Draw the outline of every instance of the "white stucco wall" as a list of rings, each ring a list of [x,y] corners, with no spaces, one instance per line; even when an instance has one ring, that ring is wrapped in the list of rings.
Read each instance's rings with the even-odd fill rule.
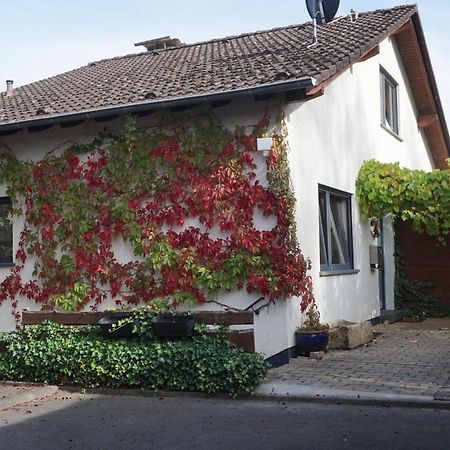
[[[121,132],[125,121],[121,118],[102,124],[91,122],[86,122],[74,128],[63,129],[57,126],[37,133],[22,132],[11,136],[0,137],[0,144],[8,147],[22,160],[38,160],[51,150],[62,151],[73,143],[89,143],[101,131],[105,128]],[[282,301],[260,312],[255,318],[255,339],[257,351],[261,351],[268,357],[285,349],[287,342],[287,313],[286,304]],[[233,130],[238,124],[251,130],[266,112],[275,118],[279,113],[281,106],[281,97],[269,102],[254,102],[250,97],[213,110],[213,114],[217,116],[223,124]],[[255,302],[261,295],[250,295],[244,290],[231,292],[220,292],[217,300],[232,307],[243,309]],[[169,114],[163,113],[137,119],[138,128],[146,129],[166,124],[172,118]],[[10,313],[10,301],[5,301],[0,307],[0,331],[13,330],[16,323]],[[132,251],[121,241],[115,241],[114,246],[115,255],[119,261],[124,262],[133,258]],[[262,185],[266,185],[265,170],[266,164],[264,156],[260,153],[254,153],[254,159],[258,166],[257,175]],[[262,230],[271,228],[277,223],[274,218],[265,218],[261,215],[255,214],[255,226]],[[13,225],[13,252],[16,252],[23,223],[20,218],[15,218]],[[218,310],[223,308],[215,304],[199,306],[186,305],[185,309],[195,310],[199,309]],[[23,298],[19,298],[19,312],[24,308],[39,309],[37,305]],[[31,278],[33,259],[29,258],[23,272],[23,280]],[[5,278],[9,272],[9,267],[0,267],[0,279]],[[102,303],[103,308],[114,307],[113,301]],[[6,186],[0,186],[0,195],[5,195]],[[187,224],[201,228],[200,224],[191,221]],[[220,236],[219,232],[213,229],[210,234]]]
[[[377,243],[372,239],[367,222],[361,222],[359,210],[353,197],[352,213],[355,268],[359,270],[357,274],[327,277],[321,277],[319,273],[319,238],[318,183],[351,193],[355,193],[355,179],[364,160],[375,158],[382,161],[399,161],[405,166],[429,170],[433,167],[423,135],[417,127],[412,99],[396,49],[388,39],[381,46],[381,54],[363,63],[356,64],[327,87],[325,95],[308,102],[283,105],[279,97],[271,102],[255,102],[249,97],[213,111],[231,129],[237,125],[253,127],[267,110],[274,119],[282,107],[285,111],[289,133],[291,174],[298,201],[296,213],[299,239],[303,254],[311,259],[315,294],[324,321],[340,320],[363,321],[379,315],[378,274],[369,268],[369,245]],[[74,128],[62,129],[57,126],[38,133],[21,132],[10,137],[0,137],[0,144],[7,145],[22,159],[38,159],[51,149],[68,146],[72,142],[89,142],[103,128],[122,130],[123,118],[102,124],[89,121]],[[285,302],[281,301],[255,316],[256,349],[268,357],[294,345],[294,329],[300,322],[297,298]],[[380,63],[399,84],[401,142],[380,126]],[[393,239],[389,232],[390,223],[387,219],[385,243],[387,307],[393,308]],[[223,303],[243,309],[260,297],[242,292],[220,293],[219,300]],[[0,306],[0,330],[9,330],[15,328],[8,301]],[[164,123],[162,116],[157,114],[139,119],[138,126],[144,128]],[[14,223],[14,246],[17,246],[21,227],[19,218]],[[33,304],[22,299],[18,309],[37,307]],[[262,228],[274,226],[258,219],[257,224]],[[0,278],[5,277],[10,269],[0,267]],[[124,259],[128,251],[119,245],[118,250]],[[265,161],[259,153],[256,157],[261,168]],[[206,309],[219,309],[218,305],[207,305]],[[0,195],[4,194],[5,186],[0,188]]]
[[[298,235],[302,250],[312,260],[312,272],[316,299],[324,321],[333,321],[341,319],[358,322],[376,317],[380,314],[378,273],[369,267],[369,245],[380,245],[370,234],[368,221],[361,221],[360,211],[353,196],[352,201],[354,267],[359,273],[334,276],[320,276],[319,220],[318,189],[319,184],[354,194],[357,175],[364,160],[375,159],[385,162],[399,161],[403,166],[427,170],[434,168],[423,132],[417,127],[416,112],[413,99],[394,40],[387,39],[380,45],[380,54],[362,63],[355,64],[327,87],[323,96],[306,102],[289,104],[286,108],[290,146],[290,159],[294,189],[298,198],[297,211]],[[399,94],[400,140],[381,127],[380,65],[397,81]],[[392,223],[387,217],[384,221],[384,236],[386,309],[393,309],[394,272]],[[291,311],[291,329],[295,327],[300,317],[294,306]]]

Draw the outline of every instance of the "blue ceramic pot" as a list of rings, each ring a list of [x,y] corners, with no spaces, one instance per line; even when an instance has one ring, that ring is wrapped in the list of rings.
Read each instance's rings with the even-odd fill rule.
[[[296,331],[295,334],[296,338],[297,354],[309,356],[311,352],[325,351],[327,347],[329,340],[329,331],[320,331],[312,332],[300,331]]]

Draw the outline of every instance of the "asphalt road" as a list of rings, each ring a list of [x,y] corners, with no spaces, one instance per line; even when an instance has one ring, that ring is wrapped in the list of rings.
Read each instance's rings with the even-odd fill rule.
[[[0,412],[0,449],[10,450],[23,449],[93,449],[97,450],[134,449],[368,449],[421,449],[446,450],[450,448],[450,411],[342,405],[246,400],[226,400],[174,397],[149,398],[126,396],[98,396],[60,393],[50,399],[37,401]]]

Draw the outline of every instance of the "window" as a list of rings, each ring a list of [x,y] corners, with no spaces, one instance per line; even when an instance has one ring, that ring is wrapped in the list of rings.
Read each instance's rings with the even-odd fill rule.
[[[322,186],[319,186],[320,233],[320,263],[322,271],[353,269],[353,253],[351,221],[351,195],[346,193]]]
[[[398,100],[398,85],[392,77],[381,68],[381,86],[382,124],[384,127],[398,136],[399,134]]]
[[[12,224],[10,220],[9,215],[11,208],[11,202],[9,197],[0,197],[0,264],[11,263],[13,262],[12,241]]]

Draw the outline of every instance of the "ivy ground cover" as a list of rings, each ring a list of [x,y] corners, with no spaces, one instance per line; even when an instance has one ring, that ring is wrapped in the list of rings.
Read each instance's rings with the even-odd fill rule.
[[[73,327],[63,326],[50,322],[40,325],[23,327],[17,332],[0,335],[0,339],[7,342],[8,350],[0,354],[0,380],[38,382],[89,387],[96,386],[141,388],[155,390],[197,391],[209,393],[227,393],[233,396],[241,392],[251,392],[266,375],[268,367],[260,354],[248,353],[236,348],[222,335],[213,336],[201,333],[192,338],[173,341],[159,341],[147,335],[128,340],[124,339],[111,340],[100,337],[96,327]]]

